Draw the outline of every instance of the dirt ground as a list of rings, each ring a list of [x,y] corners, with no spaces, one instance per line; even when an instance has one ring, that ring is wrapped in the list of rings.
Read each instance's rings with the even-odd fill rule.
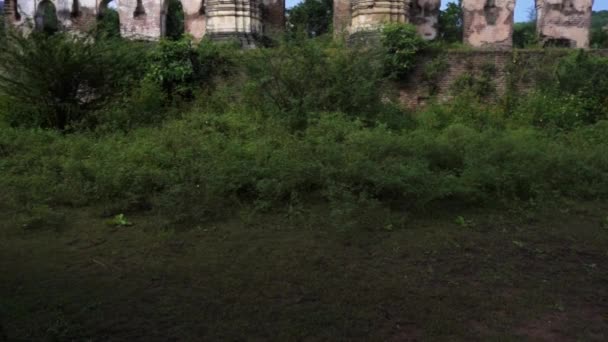
[[[460,213],[431,212],[426,218],[409,219],[402,229],[369,227],[346,229],[327,225],[321,215],[304,225],[290,223],[280,215],[186,227],[163,225],[153,215],[126,215],[135,225],[110,227],[95,209],[66,210],[67,223],[57,229],[23,229],[10,214],[0,215],[0,341],[15,341],[429,341],[608,341],[608,203],[597,203],[529,212],[482,210]]]

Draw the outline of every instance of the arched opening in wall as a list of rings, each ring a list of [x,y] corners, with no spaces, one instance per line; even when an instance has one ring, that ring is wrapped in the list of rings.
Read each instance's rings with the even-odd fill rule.
[[[538,45],[537,22],[537,13],[535,3],[535,1],[531,1],[517,0],[515,4],[514,15],[513,36],[512,36],[514,48],[530,48]]]
[[[70,14],[71,18],[75,18],[80,17],[81,12],[80,9],[80,1],[78,0],[73,0]]]
[[[166,0],[163,8],[163,12],[161,16],[162,23],[161,27],[163,36],[167,38],[172,40],[176,40],[180,39],[183,35],[185,31],[185,27],[184,22],[185,16],[182,4],[179,0]]]
[[[103,0],[99,6],[97,18],[97,23],[96,32],[98,37],[111,38],[116,38],[120,37],[120,21],[118,12],[116,9],[116,1],[112,0]]]
[[[55,5],[49,0],[44,0],[38,4],[35,14],[35,27],[36,31],[42,32],[48,34],[53,34],[59,30],[59,22],[57,17],[57,13]]]
[[[141,18],[145,16],[146,14],[145,9],[143,5],[143,0],[137,0],[136,8],[135,9],[133,14],[134,18]]]

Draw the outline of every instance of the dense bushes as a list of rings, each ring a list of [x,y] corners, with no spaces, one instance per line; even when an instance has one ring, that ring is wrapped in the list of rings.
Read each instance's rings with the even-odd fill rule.
[[[91,45],[87,37],[78,37],[59,34],[49,36],[42,34],[33,34],[28,38],[14,33],[6,40],[6,47],[0,50],[0,91],[4,97],[4,105],[8,107],[0,110],[6,114],[5,119],[13,125],[52,128],[63,130],[68,130],[94,111],[102,108],[117,90],[126,88],[142,75],[142,49],[135,43],[128,43],[111,40],[101,40]]]
[[[594,198],[608,196],[608,125],[606,121],[558,135],[550,135],[531,127],[509,127],[508,120],[495,113],[487,120],[459,112],[464,106],[431,107],[420,116],[414,129],[392,130],[383,125],[371,127],[339,114],[323,114],[297,134],[291,134],[282,121],[243,113],[214,114],[194,113],[156,128],[141,128],[127,134],[116,133],[97,137],[85,134],[61,135],[52,132],[2,128],[0,139],[0,187],[6,190],[15,208],[23,208],[35,203],[50,205],[81,205],[97,203],[114,203],[119,211],[151,208],[178,220],[209,219],[228,214],[239,208],[250,207],[265,210],[327,202],[336,210],[343,210],[345,205],[395,205],[404,209],[422,209],[430,204],[456,200],[462,203],[509,203],[515,200],[549,200],[559,196]]]
[[[608,58],[589,54],[583,51],[578,51],[554,61],[553,66],[549,65],[549,72],[545,71],[536,76],[537,89],[526,96],[520,96],[518,103],[512,114],[527,124],[548,128],[570,129],[608,119]]]
[[[250,52],[245,63],[247,76],[244,91],[244,100],[252,110],[276,115],[287,120],[293,128],[300,128],[305,126],[310,116],[322,112],[341,112],[351,116],[373,121],[388,106],[381,102],[382,95],[389,95],[383,86],[382,69],[374,50],[349,49],[333,43],[305,40],[291,43],[276,48]]]
[[[0,127],[0,206],[41,215],[57,205],[105,205],[112,214],[132,210],[151,210],[176,221],[197,221],[224,217],[244,208],[262,211],[303,209],[320,204],[329,208],[332,217],[357,221],[372,217],[370,224],[384,224],[392,209],[414,211],[453,202],[464,204],[510,204],[525,201],[548,201],[565,196],[575,198],[603,198],[608,196],[608,123],[605,112],[607,88],[606,59],[579,53],[563,59],[546,75],[549,83],[528,96],[520,96],[508,106],[484,100],[493,74],[489,65],[480,77],[461,80],[459,87],[463,91],[448,104],[430,104],[426,109],[414,114],[401,110],[385,86],[386,54],[374,48],[351,49],[323,40],[291,40],[275,48],[244,51],[204,41],[198,45],[189,40],[164,41],[152,47],[133,45],[144,63],[133,70],[122,69],[131,64],[119,64],[118,69],[100,77],[115,83],[98,86],[92,78],[113,54],[105,51],[116,41],[103,41],[82,47],[91,51],[73,51],[80,42],[59,37],[19,44],[37,44],[51,51],[50,61],[67,60],[66,66],[44,71],[33,64],[41,52],[23,53],[29,63],[6,78],[0,105],[5,115]],[[410,43],[397,42],[394,49],[384,49],[401,72],[413,55],[394,56]],[[63,126],[52,120],[65,103],[75,107],[79,116],[68,116]],[[79,92],[90,88],[94,105],[73,104]],[[20,87],[31,92],[24,95],[5,86],[14,81],[32,81]],[[77,70],[87,56],[100,61],[100,66],[86,66],[84,71]],[[37,67],[46,79],[32,80]],[[398,26],[395,34],[400,37],[403,27]],[[56,127],[61,130],[46,130],[39,127]],[[58,90],[70,89],[69,97]],[[48,46],[55,38],[58,46]]]

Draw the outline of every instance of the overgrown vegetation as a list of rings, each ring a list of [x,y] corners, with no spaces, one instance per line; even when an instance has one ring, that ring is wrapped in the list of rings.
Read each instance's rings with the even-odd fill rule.
[[[62,34],[48,35],[44,33],[34,33],[28,37],[12,32],[6,40],[5,47],[0,52],[0,89],[2,93],[3,119],[12,125],[70,130],[83,121],[92,119],[93,112],[102,108],[117,92],[128,88],[142,75],[143,67],[141,62],[144,48],[136,43],[130,43],[114,40],[100,40],[91,45],[87,37],[79,37]]]
[[[451,2],[447,4],[446,9],[439,12],[439,20],[438,31],[440,40],[448,44],[461,43],[463,38],[463,23],[462,0],[458,0],[458,3]]]
[[[385,72],[389,78],[398,79],[404,79],[416,65],[417,54],[425,47],[426,41],[418,34],[414,25],[406,24],[386,24],[382,30],[382,46],[385,50],[384,54]]]
[[[318,37],[331,31],[331,26],[333,18],[333,0],[304,0],[293,7],[287,10],[287,25],[288,35],[293,36],[297,35],[300,32],[304,32],[310,37]]]
[[[382,48],[351,49],[324,39],[291,40],[273,49],[240,50],[234,46],[203,41],[199,45],[186,38],[152,46],[109,39],[90,44],[79,38],[60,35],[9,38],[9,48],[2,51],[2,115],[4,127],[0,131],[0,180],[4,205],[21,212],[51,213],[55,206],[107,205],[116,215],[135,210],[152,210],[176,221],[200,221],[223,217],[237,210],[271,211],[302,210],[318,203],[328,204],[336,220],[354,222],[352,218],[370,215],[390,225],[392,208],[418,211],[448,203],[508,205],[532,201],[552,201],[563,197],[592,199],[608,196],[608,130],[607,119],[608,59],[578,52],[558,61],[543,88],[508,105],[487,103],[494,68],[489,64],[480,75],[458,81],[459,94],[451,103],[432,105],[416,115],[403,110],[385,85],[394,74],[403,77],[413,66],[420,42],[409,26],[388,26],[384,32]],[[437,58],[437,68],[444,64]]]
[[[402,108],[396,84],[406,79],[413,70],[422,72],[422,84],[433,97],[451,64],[439,45],[428,47],[410,26],[391,25],[383,32],[383,45],[348,47],[324,37],[289,36],[271,48],[240,50],[238,43],[196,42],[182,35],[156,43],[122,41],[105,27],[87,36],[35,34],[28,39],[10,33],[0,57],[0,341],[173,340],[365,340],[372,336],[380,340],[517,340],[547,336],[554,340],[606,340],[605,304],[595,298],[605,292],[608,236],[608,58],[581,51],[552,50],[524,59],[517,49],[507,70],[508,88],[504,99],[497,90],[497,69],[494,63],[475,64],[452,85],[454,98],[447,102],[433,102],[415,112]],[[434,58],[418,70],[421,51]]]
[[[603,11],[593,11],[592,16],[591,31],[590,44],[592,48],[608,48],[608,9]]]

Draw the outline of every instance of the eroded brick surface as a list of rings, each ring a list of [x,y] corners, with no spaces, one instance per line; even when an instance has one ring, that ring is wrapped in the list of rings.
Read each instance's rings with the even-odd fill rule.
[[[464,42],[471,46],[481,48],[500,49],[504,49],[512,47],[513,20],[515,4],[515,0],[463,0],[463,7],[464,31],[463,29]]]
[[[436,39],[438,31],[438,22],[441,0],[412,0],[410,7],[410,22],[415,25],[416,25],[418,33],[424,38],[428,40]]]
[[[537,28],[540,40],[543,45],[549,45],[566,47],[585,48],[589,47],[589,28],[591,23],[591,19],[593,0],[536,0],[537,12]]]

